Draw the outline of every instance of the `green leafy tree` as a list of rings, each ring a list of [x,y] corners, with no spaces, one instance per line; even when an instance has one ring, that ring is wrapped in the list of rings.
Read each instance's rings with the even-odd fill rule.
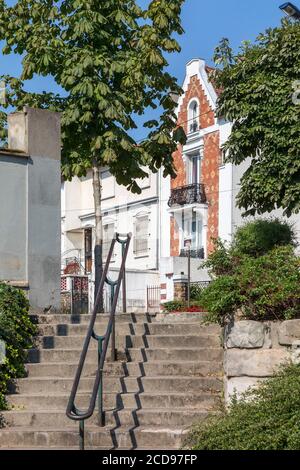
[[[175,175],[172,157],[178,142],[184,142],[185,135],[181,128],[176,128],[175,102],[173,96],[182,93],[175,80],[166,70],[167,63],[166,54],[180,51],[175,35],[183,32],[180,21],[181,6],[185,0],[150,0],[145,9],[140,8],[135,0],[19,0],[10,8],[2,1],[0,11],[0,37],[4,42],[4,54],[21,54],[23,69],[20,79],[4,77],[8,84],[7,104],[19,109],[25,104],[62,112],[62,141],[63,174],[66,179],[71,179],[74,175],[83,176],[91,169],[93,176],[95,219],[95,280],[98,285],[102,269],[102,232],[100,167],[107,166],[118,182],[134,192],[141,192],[136,179],[146,177],[145,166],[154,172],[163,166],[165,175]],[[25,92],[23,81],[31,79],[35,74],[52,77],[63,90],[60,96],[49,93],[33,94]],[[136,142],[130,133],[136,127],[135,116],[143,115],[147,108],[160,109],[159,118],[143,123],[148,133],[142,142]]]
[[[283,20],[281,27],[269,29],[258,37],[255,43],[244,42],[238,54],[234,54],[227,39],[223,39],[216,50],[215,61],[220,67],[214,74],[215,85],[222,90],[218,105],[218,114],[233,122],[233,129],[230,137],[224,148],[228,152],[227,161],[238,165],[250,158],[250,165],[242,177],[240,191],[237,198],[238,207],[245,209],[245,215],[251,215],[265,213],[281,207],[287,216],[300,211],[300,95],[299,91],[300,69],[300,23],[287,20]]]

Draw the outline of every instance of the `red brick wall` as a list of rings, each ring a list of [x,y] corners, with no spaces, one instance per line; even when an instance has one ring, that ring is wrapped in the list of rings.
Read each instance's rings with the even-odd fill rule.
[[[208,207],[207,239],[207,254],[211,253],[213,250],[213,239],[218,237],[218,227],[219,205],[219,153],[220,155],[219,146],[219,131],[208,134],[204,137],[204,154],[202,168],[202,181],[205,185],[205,189],[209,206]]]
[[[220,153],[219,146],[219,131],[206,135],[204,139],[204,153],[202,163],[202,181],[205,185],[208,203],[207,251],[209,254],[213,248],[212,238],[218,237],[218,214],[219,206],[218,202],[219,178],[219,157]],[[187,134],[189,128],[188,115],[188,104],[192,98],[198,98],[200,105],[200,113],[199,122],[202,129],[215,125],[214,114],[200,81],[195,74],[191,79],[183,100],[178,116],[178,124],[183,126]],[[177,177],[171,181],[171,189],[183,186],[187,184],[185,166],[182,156],[182,148],[180,145],[177,151],[173,154],[174,163],[177,173]],[[171,256],[179,256],[179,251],[178,228],[174,218],[171,221]]]

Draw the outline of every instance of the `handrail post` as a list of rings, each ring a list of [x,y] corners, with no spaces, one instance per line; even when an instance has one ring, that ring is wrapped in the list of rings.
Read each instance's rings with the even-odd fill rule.
[[[113,318],[111,336],[111,361],[114,362],[116,361],[116,353],[115,334],[115,314],[114,312]],[[111,312],[112,310],[113,303],[115,292],[115,286],[113,283],[111,286]]]
[[[124,271],[122,283],[122,289],[123,307],[123,313],[126,313],[127,309],[126,289],[126,273],[125,268],[124,266]],[[125,243],[122,243],[122,259],[123,259],[125,251]]]
[[[104,371],[100,370],[100,379],[98,393],[98,423],[101,427],[105,425],[104,413],[103,408],[103,372]],[[99,339],[98,337],[98,368],[100,365],[100,361],[102,353],[102,349],[103,339],[101,336]]]
[[[85,446],[85,438],[84,423],[85,425],[84,420],[80,420],[79,423],[79,444],[80,450],[84,450]]]

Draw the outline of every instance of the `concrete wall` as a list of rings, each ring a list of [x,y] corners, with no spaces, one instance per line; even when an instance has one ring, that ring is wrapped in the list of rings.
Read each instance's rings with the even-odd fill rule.
[[[0,279],[10,280],[25,284],[27,283],[27,202],[26,196],[27,192],[28,168],[28,157],[2,153],[1,151],[0,158],[0,225],[1,229],[0,244]]]
[[[13,113],[8,117],[8,138],[9,150],[2,152],[0,159],[0,199],[7,202],[1,205],[0,213],[1,217],[1,235],[0,250],[1,254],[0,271],[0,279],[27,289],[31,307],[38,310],[59,309],[60,303],[60,235],[61,231],[60,220],[60,149],[61,145],[60,134],[60,119],[59,114],[46,111],[25,107],[23,112]]]
[[[224,358],[225,386],[225,399],[228,404],[230,401],[230,397],[235,393],[239,396],[248,389],[256,385],[261,381],[273,375],[280,366],[291,362],[296,363],[300,363],[300,319],[278,322],[262,322],[242,320],[225,327],[224,344],[225,349]]]

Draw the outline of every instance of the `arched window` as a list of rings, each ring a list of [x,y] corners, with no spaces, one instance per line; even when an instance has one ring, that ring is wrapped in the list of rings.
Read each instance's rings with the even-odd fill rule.
[[[189,105],[188,114],[189,124],[188,128],[190,133],[197,132],[199,128],[199,105],[197,100],[193,99],[190,103]]]

